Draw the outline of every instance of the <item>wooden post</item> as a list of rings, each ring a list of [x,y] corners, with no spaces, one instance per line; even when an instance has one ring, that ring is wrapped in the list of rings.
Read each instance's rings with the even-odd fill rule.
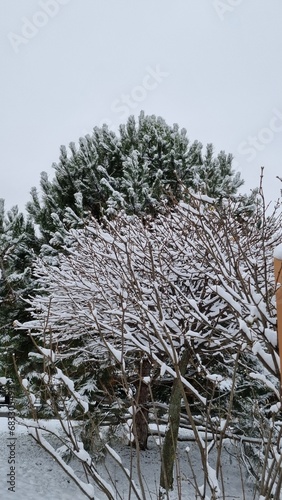
[[[281,389],[282,387],[282,245],[279,245],[276,249],[274,253],[274,269],[276,288],[276,298],[277,320],[277,325],[278,345],[280,360],[280,371]]]

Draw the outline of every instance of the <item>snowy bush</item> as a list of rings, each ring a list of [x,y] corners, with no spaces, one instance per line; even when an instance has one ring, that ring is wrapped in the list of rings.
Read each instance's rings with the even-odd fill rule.
[[[255,463],[261,473],[255,474],[259,493],[266,497],[272,492],[279,495],[281,480],[279,367],[276,330],[275,290],[272,263],[273,250],[281,240],[281,216],[275,211],[269,216],[262,202],[254,196],[252,206],[240,198],[217,201],[209,197],[190,193],[188,202],[177,205],[170,213],[142,221],[136,217],[121,214],[111,221],[104,220],[102,225],[94,220],[82,229],[74,229],[69,232],[74,244],[59,256],[59,266],[54,267],[42,259],[37,261],[35,271],[44,294],[37,295],[30,303],[30,311],[34,319],[22,327],[31,330],[38,345],[56,352],[56,360],[51,360],[55,371],[64,365],[76,380],[77,389],[68,387],[80,403],[80,389],[87,383],[96,384],[95,369],[102,361],[107,368],[114,367],[125,395],[120,414],[132,413],[130,433],[138,452],[146,447],[149,433],[149,416],[154,419],[161,439],[159,415],[162,404],[153,397],[155,386],[163,379],[170,388],[170,398],[164,403],[166,424],[161,454],[160,498],[173,487],[173,469],[176,456],[179,426],[184,424],[191,432],[200,452],[204,476],[201,480],[194,476],[195,491],[199,498],[220,498],[224,494],[224,478],[221,474],[221,456],[225,439],[241,444],[242,461],[253,470],[251,456],[247,460],[244,445],[259,450]],[[216,461],[212,467],[209,457],[212,450],[216,450]],[[75,370],[69,363],[76,359]]]

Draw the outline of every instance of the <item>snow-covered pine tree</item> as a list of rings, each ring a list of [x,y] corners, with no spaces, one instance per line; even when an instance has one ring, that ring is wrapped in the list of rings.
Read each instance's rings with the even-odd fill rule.
[[[39,242],[36,236],[33,223],[30,217],[25,218],[23,214],[19,212],[17,205],[6,213],[4,206],[4,200],[0,199],[0,326],[1,372],[8,372],[11,377],[12,361],[11,354],[15,353],[18,360],[22,363],[26,360],[27,353],[31,346],[26,335],[23,335],[15,330],[13,326],[14,321],[23,321],[27,320],[29,316],[26,310],[26,305],[24,301],[34,292],[35,282],[32,276],[32,262],[34,255],[39,249]]]
[[[72,210],[74,217],[83,218],[88,212],[98,220],[104,215],[114,216],[122,209],[129,213],[133,213],[141,216],[147,213],[155,214],[163,208],[163,202],[173,204],[182,198],[186,188],[192,188],[203,193],[214,196],[228,196],[235,193],[243,181],[232,169],[232,157],[222,152],[214,158],[212,145],[208,145],[204,160],[202,156],[203,145],[197,141],[190,144],[185,129],[179,129],[178,125],[168,126],[162,117],[146,116],[142,111],[136,124],[134,116],[130,117],[125,125],[121,125],[118,134],[110,131],[106,125],[101,128],[96,127],[91,135],[80,139],[78,149],[73,142],[69,145],[70,153],[62,145],[59,162],[54,164],[55,176],[52,181],[48,180],[47,173],[42,173],[41,180],[42,202],[36,189],[32,189],[32,201],[28,203],[27,209],[39,226],[47,241],[59,229],[53,214],[68,228],[70,223],[65,220],[66,209]],[[80,196],[81,204],[77,205],[77,196]]]

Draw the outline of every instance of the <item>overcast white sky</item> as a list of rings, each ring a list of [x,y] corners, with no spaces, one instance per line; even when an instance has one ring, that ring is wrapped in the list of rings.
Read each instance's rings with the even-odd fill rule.
[[[138,115],[142,108],[148,114],[160,115],[170,124],[176,123],[186,128],[191,141],[196,139],[205,144],[212,141],[217,152],[223,149],[236,157],[236,165],[245,180],[245,193],[258,184],[261,166],[265,165],[265,192],[268,201],[278,198],[282,184],[275,178],[282,175],[281,163],[282,149],[282,28],[282,0],[28,0],[0,0],[1,116],[0,148],[1,152],[0,177],[0,197],[5,198],[7,209],[17,203],[22,210],[30,197],[30,187],[39,185],[40,171],[46,171],[53,177],[52,163],[58,161],[60,144],[67,144],[92,131],[93,127],[107,120],[115,130],[131,114]]]

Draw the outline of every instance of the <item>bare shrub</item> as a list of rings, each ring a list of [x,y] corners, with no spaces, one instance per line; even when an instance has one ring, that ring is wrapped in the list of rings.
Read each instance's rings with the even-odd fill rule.
[[[196,442],[204,474],[196,473],[188,452],[196,498],[228,498],[222,464],[222,456],[226,442],[236,443],[240,452],[237,458],[240,468],[260,471],[254,479],[260,498],[279,498],[281,489],[280,412],[280,376],[276,329],[275,286],[273,275],[273,250],[281,240],[281,216],[276,208],[269,216],[261,192],[251,204],[241,199],[216,201],[205,196],[190,194],[189,203],[180,203],[168,214],[144,222],[122,214],[114,221],[104,221],[103,227],[94,221],[83,229],[69,231],[73,244],[61,255],[57,267],[40,260],[35,264],[38,281],[44,292],[30,302],[30,311],[35,319],[22,327],[31,330],[41,353],[46,356],[40,345],[56,354],[56,360],[52,358],[56,374],[64,366],[69,377],[79,372],[79,386],[76,392],[71,388],[79,403],[91,400],[91,395],[82,390],[86,382],[96,384],[94,367],[102,361],[107,368],[114,365],[124,397],[119,407],[121,420],[131,413],[131,438],[137,448],[140,498],[146,498],[145,486],[142,480],[140,450],[146,448],[149,432],[158,433],[161,445],[159,498],[169,498],[169,491],[176,485],[173,476],[179,459],[178,450],[179,427],[187,429],[187,435]],[[155,388],[163,379],[171,393],[162,405],[154,395]],[[112,407],[122,400],[113,391]],[[160,407],[164,409],[165,431],[160,420]],[[181,499],[181,481],[178,477],[176,484]],[[244,496],[245,479],[242,471],[242,491]],[[76,359],[75,370],[69,363]],[[69,422],[70,412],[63,417]],[[42,437],[32,432],[39,442]],[[97,482],[92,470],[90,477]],[[149,417],[150,412],[153,416],[152,426]]]

